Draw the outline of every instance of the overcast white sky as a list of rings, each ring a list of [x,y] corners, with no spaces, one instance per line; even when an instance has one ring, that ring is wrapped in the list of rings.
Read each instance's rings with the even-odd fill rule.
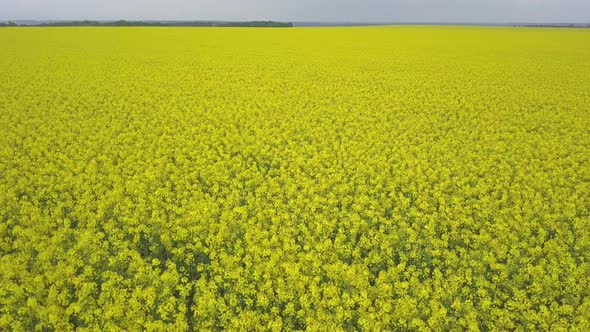
[[[590,22],[590,0],[349,0],[0,0],[0,20],[36,19],[41,20],[123,19],[132,20],[150,19],[161,20],[269,20],[292,21],[343,21],[366,22],[388,21],[417,22]]]

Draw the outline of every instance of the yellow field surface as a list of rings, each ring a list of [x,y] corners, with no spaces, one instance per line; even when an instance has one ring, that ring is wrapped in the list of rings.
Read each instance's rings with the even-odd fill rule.
[[[590,323],[590,29],[392,26],[388,27],[263,29],[247,28],[0,28],[0,330],[160,331],[255,330],[363,331],[589,331]]]

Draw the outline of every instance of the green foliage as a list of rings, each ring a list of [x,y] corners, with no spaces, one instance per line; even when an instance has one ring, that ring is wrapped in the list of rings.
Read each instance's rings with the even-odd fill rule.
[[[73,26],[84,27],[144,27],[148,26],[155,27],[293,27],[293,23],[287,22],[261,21],[246,21],[242,22],[220,21],[128,21],[124,20],[114,21],[64,21],[41,23],[36,26],[51,27],[69,27]]]
[[[9,22],[0,22],[0,27],[13,27],[18,26],[15,22],[11,21],[7,21]]]
[[[68,28],[2,29],[0,38],[0,330],[111,331],[302,330],[531,331],[588,331],[590,322],[590,31],[557,29],[425,27],[384,27],[378,28],[272,29],[132,29]]]

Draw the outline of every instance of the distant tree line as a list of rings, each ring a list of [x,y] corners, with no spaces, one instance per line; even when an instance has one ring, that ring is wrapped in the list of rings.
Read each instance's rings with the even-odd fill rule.
[[[8,27],[17,26],[17,24],[11,21],[5,23],[4,22],[0,22],[0,27]]]
[[[61,27],[75,26],[110,27],[145,27],[149,26],[176,27],[293,27],[293,23],[287,22],[261,21],[235,22],[213,21],[137,21],[128,21],[124,20],[114,21],[95,21],[85,20],[83,21],[71,21],[45,22],[28,26]],[[13,22],[9,22],[7,23],[0,23],[0,26],[19,26]]]
[[[531,27],[560,28],[590,28],[590,23],[588,24],[534,24],[522,25],[520,26],[527,27]]]

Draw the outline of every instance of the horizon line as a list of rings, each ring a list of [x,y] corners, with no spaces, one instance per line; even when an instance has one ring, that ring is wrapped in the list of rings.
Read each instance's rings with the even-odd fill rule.
[[[497,21],[459,21],[443,20],[439,21],[435,20],[410,20],[406,21],[396,20],[309,20],[284,20],[262,19],[242,19],[238,20],[224,19],[153,19],[149,18],[141,19],[127,19],[123,18],[103,19],[94,19],[84,18],[82,19],[0,19],[0,23],[13,22],[82,22],[86,21],[107,22],[127,21],[128,22],[266,22],[289,23],[310,23],[333,24],[590,24],[590,20],[586,21],[535,21],[531,20]]]

